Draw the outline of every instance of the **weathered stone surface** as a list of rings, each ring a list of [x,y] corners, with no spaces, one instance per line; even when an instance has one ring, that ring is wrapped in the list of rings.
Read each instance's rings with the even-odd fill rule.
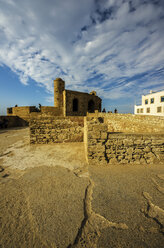
[[[129,147],[131,148],[127,148],[127,152],[128,154],[132,154],[134,150],[133,147]]]
[[[82,117],[42,117],[35,119],[31,119],[30,124],[30,143],[32,144],[39,143],[37,144],[55,143],[60,142],[58,143],[67,142],[79,142],[83,141],[83,135],[84,129],[83,131],[84,122],[84,118]],[[89,136],[89,139],[91,139],[91,136]]]
[[[114,164],[118,163],[118,160],[115,158],[111,158],[109,161],[110,164]]]
[[[88,159],[93,161],[93,160],[97,161],[102,160],[103,156],[109,164],[122,163],[129,163],[144,164],[155,163],[159,162],[162,158],[162,154],[164,153],[164,135],[140,134],[136,134],[114,133],[110,133],[106,132],[106,125],[100,123],[95,119],[90,121],[89,117],[85,125],[91,126],[91,121],[94,126],[94,130],[96,130],[96,124],[99,131],[96,131],[96,134],[88,129],[88,134],[87,147],[89,152],[88,155]],[[104,126],[104,131],[102,130]],[[103,132],[103,137],[101,136]],[[92,145],[94,141],[94,146]],[[108,139],[101,139],[106,138]]]
[[[164,117],[162,116],[153,116],[126,114],[122,114],[116,113],[118,114],[104,113],[98,113],[98,117],[99,116],[104,118],[104,122],[108,125],[108,131],[111,132],[133,133],[137,134],[146,133],[150,134],[155,133],[162,133],[163,135],[164,125]],[[96,115],[94,113],[90,113],[89,112],[88,116],[92,117]],[[150,135],[147,139],[148,140],[152,140],[151,139]],[[148,141],[148,144],[152,142]]]
[[[145,158],[141,158],[140,161],[141,164],[146,164],[146,162]]]

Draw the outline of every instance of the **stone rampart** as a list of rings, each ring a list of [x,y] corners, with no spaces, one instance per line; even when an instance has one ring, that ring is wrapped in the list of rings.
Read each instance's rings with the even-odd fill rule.
[[[103,117],[94,118],[96,117],[85,117],[84,124],[84,138],[86,154],[87,159],[89,163],[97,164],[106,163],[113,164],[122,163],[151,164],[159,162],[164,160],[164,134],[138,134],[130,133],[132,134],[122,133],[112,133],[108,132],[108,125],[104,121]]]
[[[31,118],[42,116],[42,117],[47,116],[63,116],[63,111],[58,108],[51,106],[41,106],[40,110],[34,106],[27,106],[23,107],[17,107],[7,108],[7,115],[10,116],[17,116],[23,119],[28,122],[29,122]]]
[[[53,143],[72,142],[82,142],[83,140],[83,136],[84,118],[82,117],[46,117],[40,116],[37,118],[31,118],[30,123],[30,143],[33,144],[42,144]]]
[[[50,116],[63,116],[63,112],[61,111],[62,110],[56,107],[50,106],[41,106],[41,112],[39,112],[43,115]]]
[[[148,116],[144,115],[124,114],[100,113],[96,112],[98,113],[88,113],[88,117],[102,117],[104,118],[104,122],[107,124],[109,133],[110,132],[115,132],[134,133],[164,133],[164,117],[160,116]]]

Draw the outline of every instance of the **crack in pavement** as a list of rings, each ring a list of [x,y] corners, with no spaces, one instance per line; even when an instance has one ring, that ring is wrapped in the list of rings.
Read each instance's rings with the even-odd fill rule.
[[[146,200],[148,205],[146,210],[142,210],[142,211],[145,215],[145,216],[149,217],[153,219],[158,223],[160,227],[160,230],[163,234],[164,232],[164,210],[162,209],[158,206],[153,204],[151,200],[152,200],[152,197],[148,194],[150,193],[144,192],[143,191],[143,195]]]
[[[164,194],[164,187],[162,187],[158,184],[154,178],[152,178],[153,183],[155,184],[156,188],[160,193]]]
[[[123,223],[116,223],[108,221],[106,218],[94,212],[92,208],[92,197],[94,185],[94,182],[90,179],[89,178],[89,183],[87,187],[85,192],[84,205],[84,218],[82,222],[76,237],[73,244],[71,244],[66,248],[95,248],[97,247],[97,243],[100,236],[102,230],[108,227],[112,227],[118,229],[128,229],[127,225]]]
[[[162,180],[164,180],[164,174],[158,174],[157,177]]]
[[[144,208],[142,211],[145,215],[147,217],[149,217],[155,220],[160,227],[160,232],[164,234],[164,210],[158,206],[152,203],[152,197],[147,192],[143,192],[143,195],[147,202],[147,207],[146,211]],[[153,177],[152,180],[156,187],[155,187],[160,193],[164,194],[164,188],[159,185]],[[162,180],[164,180],[164,174],[158,174],[157,177]]]

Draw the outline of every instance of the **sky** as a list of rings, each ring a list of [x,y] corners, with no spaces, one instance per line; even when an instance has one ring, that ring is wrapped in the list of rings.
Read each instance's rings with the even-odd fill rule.
[[[135,103],[141,103],[141,95],[149,93],[150,90],[157,91],[164,89],[164,0],[27,0],[0,0],[0,114],[5,114],[7,107],[18,105],[19,106],[38,105],[39,103],[43,106],[53,106],[53,80],[58,77],[62,78],[66,84],[66,89],[88,92],[95,90],[102,99],[106,111],[113,110],[117,107],[119,113],[133,113]]]

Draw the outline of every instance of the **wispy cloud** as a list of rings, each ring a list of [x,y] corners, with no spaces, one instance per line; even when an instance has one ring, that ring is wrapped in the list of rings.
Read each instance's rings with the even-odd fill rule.
[[[164,39],[164,2],[159,0],[146,1],[138,0],[129,1],[121,0],[85,0],[81,1],[73,0],[58,1],[56,0],[27,0],[0,0],[0,66],[6,65],[19,75],[20,80],[23,84],[27,84],[30,78],[43,85],[50,92],[52,92],[52,80],[57,77],[62,77],[66,82],[68,87],[77,90],[89,90],[96,89],[101,97],[115,99],[123,97],[131,97],[137,93],[141,93],[145,90],[154,89],[159,89],[164,86],[164,51],[163,47]]]

